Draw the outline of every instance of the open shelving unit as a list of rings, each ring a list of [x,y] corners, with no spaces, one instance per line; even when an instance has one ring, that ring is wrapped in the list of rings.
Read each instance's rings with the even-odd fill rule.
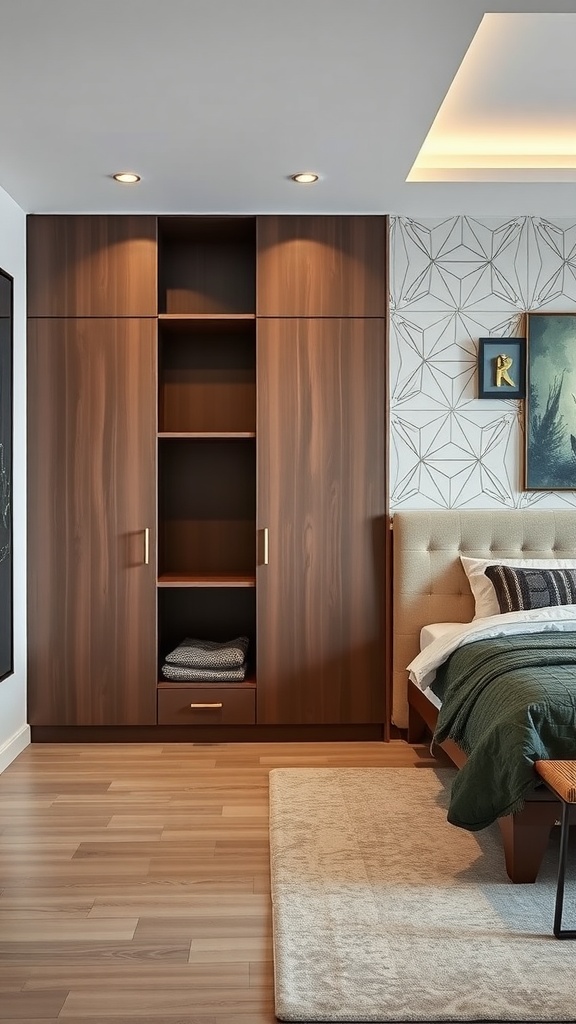
[[[174,721],[174,699],[167,691],[216,692],[255,689],[256,609],[256,321],[255,309],[256,259],[255,217],[159,217],[158,228],[158,374],[158,564],[159,718],[162,722],[162,701],[168,709],[166,721]],[[244,682],[176,684],[161,678],[163,656],[186,636],[223,642],[241,634],[249,637],[248,672]],[[234,709],[231,721],[254,721],[253,693],[251,702]],[[206,701],[207,709],[219,703]],[[201,720],[214,721],[210,713]]]

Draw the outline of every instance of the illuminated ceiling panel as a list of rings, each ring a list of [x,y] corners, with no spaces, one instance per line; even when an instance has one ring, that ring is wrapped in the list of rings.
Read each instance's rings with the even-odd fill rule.
[[[576,181],[576,75],[574,71],[574,54],[576,50],[576,14],[486,14],[483,19],[421,148],[406,181]]]

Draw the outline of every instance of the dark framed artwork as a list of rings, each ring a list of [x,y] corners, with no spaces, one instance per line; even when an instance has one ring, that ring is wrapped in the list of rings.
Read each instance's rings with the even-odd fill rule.
[[[12,451],[13,429],[13,278],[0,269],[0,680],[13,673],[13,529],[12,506]]]
[[[576,313],[548,313],[526,313],[527,348],[527,391],[525,409],[525,461],[524,486],[526,490],[576,490]]]
[[[525,395],[526,367],[526,343],[524,338],[490,338],[479,338],[478,351],[478,398],[522,399]]]

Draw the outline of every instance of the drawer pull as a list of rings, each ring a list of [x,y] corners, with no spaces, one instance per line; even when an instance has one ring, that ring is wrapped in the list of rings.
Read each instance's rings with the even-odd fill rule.
[[[215,702],[213,703],[192,703],[190,706],[191,709],[217,709],[223,707],[223,702]]]

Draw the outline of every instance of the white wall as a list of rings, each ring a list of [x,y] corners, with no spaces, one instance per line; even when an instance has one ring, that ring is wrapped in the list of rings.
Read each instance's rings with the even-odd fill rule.
[[[526,311],[572,312],[576,310],[576,220],[550,221],[543,218],[523,216],[497,220],[456,216],[437,220],[391,218],[390,380],[390,482],[391,508],[502,508],[534,506],[551,508],[576,507],[576,491],[522,491],[523,403],[516,400],[477,400],[477,338],[524,336]]]
[[[0,772],[14,759],[29,742],[29,728],[26,723],[26,455],[26,273],[25,247],[26,225],[25,213],[0,187],[0,267],[14,277],[14,428],[12,493],[13,497],[14,579],[14,674],[0,682]]]

